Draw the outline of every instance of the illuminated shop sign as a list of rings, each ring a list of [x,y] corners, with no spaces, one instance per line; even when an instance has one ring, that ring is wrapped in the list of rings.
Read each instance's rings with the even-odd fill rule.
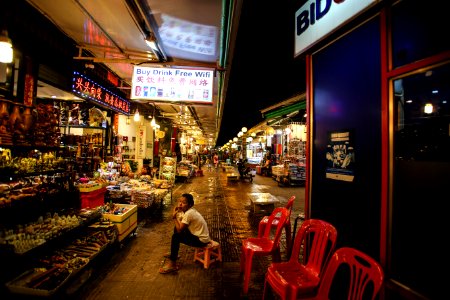
[[[76,95],[84,99],[89,100],[111,109],[117,112],[122,113],[128,115],[130,114],[130,102],[127,100],[119,96],[86,77],[84,75],[74,71],[72,90]]]
[[[214,71],[210,70],[192,69],[164,68],[155,68],[135,66],[133,73],[131,99],[144,99],[160,101],[174,101],[178,102],[182,101],[209,104],[213,104],[212,97],[213,89]]]
[[[184,59],[202,61],[215,62],[218,56],[217,52],[218,38],[218,28],[215,26],[206,25],[192,22],[174,17],[166,14],[161,14],[162,24],[159,29],[160,37],[162,40],[164,48],[168,53],[171,56]]]
[[[346,22],[361,12],[369,6],[377,2],[379,0],[309,0],[295,12],[295,50],[294,57],[302,53],[321,39]]]

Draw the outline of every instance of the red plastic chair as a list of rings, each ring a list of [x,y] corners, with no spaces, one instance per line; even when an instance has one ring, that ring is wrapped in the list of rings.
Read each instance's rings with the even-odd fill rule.
[[[322,272],[326,263],[333,253],[336,244],[337,234],[336,228],[331,224],[325,221],[317,219],[308,219],[303,222],[295,238],[289,262],[271,263],[266,273],[264,286],[263,299],[266,294],[267,285],[270,285],[272,291],[279,295],[281,299],[296,299],[301,295],[308,294],[315,291],[319,284]]]
[[[331,258],[326,267],[316,294],[311,297],[301,299],[310,300],[316,300],[333,299],[339,295],[339,299],[359,300],[366,299],[374,300],[379,292],[382,286],[384,278],[384,273],[378,262],[366,254],[356,249],[348,247],[338,248]],[[337,284],[342,289],[334,289]]]
[[[290,217],[292,212],[294,201],[296,197],[295,196],[291,196],[288,201],[285,207],[285,208],[289,210],[289,214],[288,216],[284,227],[286,239],[286,247],[288,251],[289,252],[291,248],[292,239],[291,228],[291,224]],[[264,216],[259,223],[258,232],[258,237],[262,237],[264,233],[266,225],[268,224],[269,216]],[[278,224],[278,218],[275,218],[272,223],[272,227],[276,227]]]
[[[283,227],[286,221],[289,211],[283,207],[279,207],[274,209],[270,216],[267,223],[272,224],[275,218],[279,218],[278,226],[275,229],[270,226],[266,226],[263,237],[248,238],[242,241],[242,245],[240,263],[240,271],[244,273],[243,291],[244,295],[248,293],[248,288],[250,280],[250,276],[253,260],[253,256],[263,256],[272,255],[272,261],[281,261],[280,249],[279,245]]]

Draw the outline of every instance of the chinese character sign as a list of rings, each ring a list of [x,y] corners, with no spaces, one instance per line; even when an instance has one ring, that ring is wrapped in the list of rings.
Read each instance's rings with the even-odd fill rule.
[[[73,82],[72,86],[72,90],[75,94],[84,99],[93,101],[101,105],[108,107],[117,112],[126,114],[130,114],[130,102],[127,100],[117,95],[81,74],[77,72],[74,72]]]
[[[163,43],[164,49],[172,56],[179,58],[197,61],[202,61],[213,62],[217,60],[218,56],[217,50],[218,46],[218,35],[219,29],[215,26],[211,26],[192,22],[178,18],[165,14],[161,14],[162,23],[159,29],[160,37]]]
[[[212,95],[213,89],[214,71],[210,70],[185,69],[169,68],[152,68],[135,66],[133,73],[131,99],[145,99],[167,101],[182,101],[212,104]]]
[[[145,126],[141,125],[138,128],[137,134],[136,145],[136,157],[137,159],[141,159],[145,158],[146,134],[146,130]]]

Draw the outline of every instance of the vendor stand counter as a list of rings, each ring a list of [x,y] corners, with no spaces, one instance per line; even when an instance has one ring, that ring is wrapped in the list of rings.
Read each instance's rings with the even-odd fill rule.
[[[145,182],[133,180],[114,186],[108,186],[108,199],[115,203],[119,202],[120,203],[126,202],[129,204],[134,204],[141,208],[146,208],[150,207],[155,203],[162,203],[165,197],[169,192],[172,198],[172,194],[173,184],[165,180],[154,179],[152,182]]]
[[[235,170],[234,166],[225,166],[225,172],[228,173],[233,173]]]
[[[248,193],[248,196],[251,202],[251,206],[253,213],[260,213],[261,211],[265,211],[269,214],[274,210],[276,202],[277,203],[279,203],[279,200],[273,195],[269,193]]]
[[[119,214],[107,213],[102,214],[103,218],[107,219],[117,226],[118,232],[118,241],[121,242],[125,238],[137,228],[137,205],[119,204],[114,204],[118,207],[125,209],[124,213]]]
[[[169,193],[169,189],[152,189],[154,190],[132,191],[131,194],[131,203],[136,205],[141,208],[147,208],[151,206],[155,203],[162,203],[164,199],[165,196]]]
[[[80,194],[81,208],[94,208],[100,206],[104,204],[105,195],[106,191],[106,187],[99,187],[99,188],[84,192],[80,189]]]
[[[227,181],[238,181],[239,179],[240,174],[236,172],[230,172],[232,173],[227,173]]]

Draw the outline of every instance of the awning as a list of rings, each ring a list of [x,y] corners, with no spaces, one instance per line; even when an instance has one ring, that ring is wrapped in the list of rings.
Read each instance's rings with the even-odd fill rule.
[[[280,108],[276,110],[265,113],[264,116],[265,119],[273,119],[275,118],[284,116],[299,110],[306,109],[306,101],[304,100],[295,103],[291,105]]]

